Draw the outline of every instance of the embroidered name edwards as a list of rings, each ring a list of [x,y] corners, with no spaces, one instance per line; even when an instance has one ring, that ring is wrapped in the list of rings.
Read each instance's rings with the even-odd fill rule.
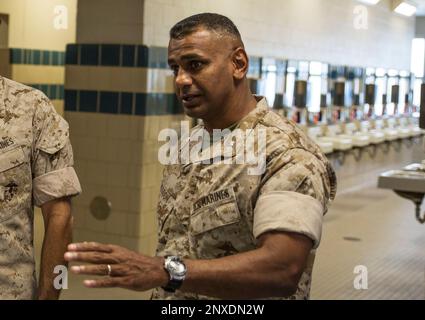
[[[230,199],[232,195],[229,189],[224,189],[212,193],[205,196],[196,201],[193,206],[193,210],[195,211],[200,209],[211,204],[221,201],[221,200]]]

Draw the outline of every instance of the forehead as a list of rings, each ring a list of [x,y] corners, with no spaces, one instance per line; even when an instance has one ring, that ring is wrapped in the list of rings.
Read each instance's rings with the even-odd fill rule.
[[[170,39],[168,49],[168,56],[169,60],[178,59],[185,55],[190,54],[198,55],[203,56],[213,56],[222,53],[227,46],[229,46],[230,39],[225,36],[221,36],[215,32],[204,29],[201,29],[187,35],[180,39]]]

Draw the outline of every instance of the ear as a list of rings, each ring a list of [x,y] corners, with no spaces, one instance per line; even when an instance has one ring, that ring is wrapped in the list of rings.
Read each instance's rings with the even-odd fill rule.
[[[238,48],[234,50],[232,57],[232,62],[234,69],[233,73],[233,77],[238,80],[239,80],[243,79],[246,75],[248,71],[249,61],[248,57],[244,48],[240,47],[238,47]]]

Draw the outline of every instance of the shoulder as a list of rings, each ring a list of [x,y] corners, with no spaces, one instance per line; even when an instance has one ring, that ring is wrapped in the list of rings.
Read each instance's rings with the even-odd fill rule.
[[[0,77],[0,93],[1,99],[0,103],[2,103],[7,112],[17,117],[30,116],[32,117],[37,114],[45,114],[55,113],[55,110],[50,101],[44,93],[39,90],[30,87],[18,82],[2,77]]]
[[[305,132],[295,123],[291,120],[285,118],[270,110],[260,118],[258,124],[258,128],[263,130],[266,132],[267,144],[267,155],[276,154],[284,154],[293,149],[300,149],[308,153],[315,155],[321,155],[322,153],[317,144],[309,138]]]

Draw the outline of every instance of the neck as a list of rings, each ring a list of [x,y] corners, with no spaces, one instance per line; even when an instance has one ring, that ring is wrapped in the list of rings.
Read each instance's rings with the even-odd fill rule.
[[[214,129],[224,129],[229,127],[233,124],[241,120],[254,109],[256,108],[257,102],[256,100],[250,91],[246,81],[243,86],[242,90],[237,90],[228,101],[227,105],[224,109],[224,112],[214,119],[204,120],[205,129],[210,132]]]

